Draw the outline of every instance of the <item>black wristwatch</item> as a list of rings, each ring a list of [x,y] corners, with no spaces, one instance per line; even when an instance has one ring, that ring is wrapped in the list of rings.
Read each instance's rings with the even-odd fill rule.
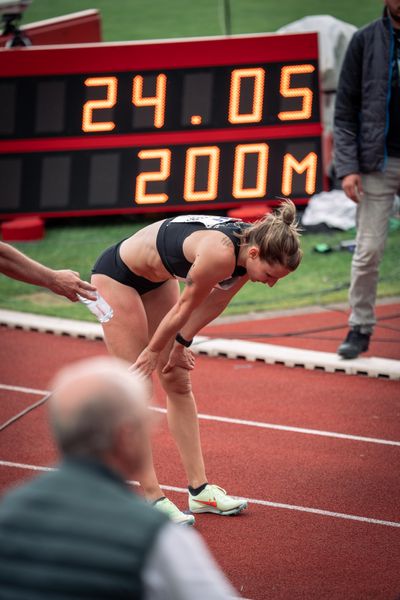
[[[186,347],[190,347],[193,341],[193,339],[189,340],[184,339],[180,333],[177,333],[175,340],[180,344]]]

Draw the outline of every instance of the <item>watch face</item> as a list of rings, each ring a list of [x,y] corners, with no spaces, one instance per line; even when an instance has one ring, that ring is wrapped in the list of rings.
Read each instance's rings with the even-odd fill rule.
[[[47,49],[39,48],[24,57],[24,49],[17,52],[0,51],[0,156],[1,214],[20,213],[65,214],[100,212],[141,212],[151,210],[186,210],[227,207],[250,201],[267,201],[283,195],[302,202],[322,188],[317,39],[316,33],[292,36],[240,36],[236,38],[141,44],[95,44]]]

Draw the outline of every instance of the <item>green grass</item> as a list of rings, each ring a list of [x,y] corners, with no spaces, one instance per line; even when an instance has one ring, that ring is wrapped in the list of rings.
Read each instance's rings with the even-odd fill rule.
[[[223,0],[95,0],[35,0],[29,8],[24,18],[24,23],[36,21],[90,8],[97,8],[101,12],[103,24],[103,37],[105,41],[111,41],[216,35],[223,34],[222,10]],[[276,0],[230,0],[231,12],[232,33],[274,32],[283,25],[308,15],[329,14],[337,18],[351,23],[359,27],[380,16],[382,9],[382,0],[370,0],[362,2],[350,2],[346,0],[287,0],[280,2]]]
[[[339,251],[326,254],[318,254],[313,251],[315,244],[326,241],[332,246],[337,245],[340,240],[352,238],[353,233],[337,232],[325,234],[305,234],[302,239],[304,254],[303,262],[297,271],[281,281],[272,289],[260,284],[248,283],[231,302],[225,314],[236,314],[252,311],[280,309],[347,301],[348,286],[351,255],[346,251]],[[115,219],[112,224],[98,222],[94,224],[69,222],[48,227],[45,240],[15,245],[29,256],[53,268],[63,268],[67,266],[79,271],[84,279],[90,279],[90,269],[98,255],[109,245],[130,235],[142,225],[129,220]],[[93,320],[91,315],[81,303],[72,304],[66,300],[44,290],[2,276],[0,280],[0,307],[3,308],[70,318]],[[390,233],[381,271],[381,280],[379,287],[379,296],[400,295],[400,266],[398,260],[398,249],[400,242],[400,228]]]

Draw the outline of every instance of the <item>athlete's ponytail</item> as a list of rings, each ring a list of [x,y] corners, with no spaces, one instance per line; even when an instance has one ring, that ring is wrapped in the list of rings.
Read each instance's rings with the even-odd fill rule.
[[[277,211],[269,214],[257,221],[248,228],[244,230],[241,236],[243,244],[258,246],[260,259],[272,263],[278,263],[293,272],[299,265],[302,257],[302,251],[300,247],[300,234],[298,222],[296,220],[296,209],[294,203],[290,200],[286,198],[281,204]]]

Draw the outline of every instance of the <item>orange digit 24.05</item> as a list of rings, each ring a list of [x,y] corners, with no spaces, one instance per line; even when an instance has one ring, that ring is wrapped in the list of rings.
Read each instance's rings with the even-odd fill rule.
[[[234,69],[231,74],[231,82],[229,104],[229,110],[228,119],[231,124],[256,123],[262,120],[265,72],[260,66],[255,68]],[[253,88],[252,107],[250,112],[246,113],[240,112],[240,108],[242,87],[242,82],[247,79],[253,79]]]
[[[312,113],[313,92],[310,88],[306,87],[301,88],[291,87],[291,79],[292,75],[301,74],[308,74],[315,71],[315,67],[310,64],[302,64],[300,65],[291,65],[283,66],[281,71],[280,90],[281,95],[286,98],[292,98],[297,97],[302,98],[302,105],[300,110],[284,111],[279,112],[278,115],[279,119],[283,121],[294,120],[306,120],[310,118]]]
[[[115,106],[117,98],[117,78],[111,76],[109,77],[97,77],[87,78],[84,83],[86,87],[106,87],[106,98],[86,101],[83,107],[82,122],[82,130],[85,132],[95,132],[112,131],[115,127],[115,123],[112,121],[105,121],[93,122],[93,111],[103,109],[112,108]]]
[[[163,127],[165,118],[166,90],[167,76],[164,74],[159,74],[156,78],[156,87],[154,96],[143,96],[143,77],[140,75],[133,77],[132,100],[133,104],[138,107],[145,107],[154,106],[154,125],[157,129]]]

